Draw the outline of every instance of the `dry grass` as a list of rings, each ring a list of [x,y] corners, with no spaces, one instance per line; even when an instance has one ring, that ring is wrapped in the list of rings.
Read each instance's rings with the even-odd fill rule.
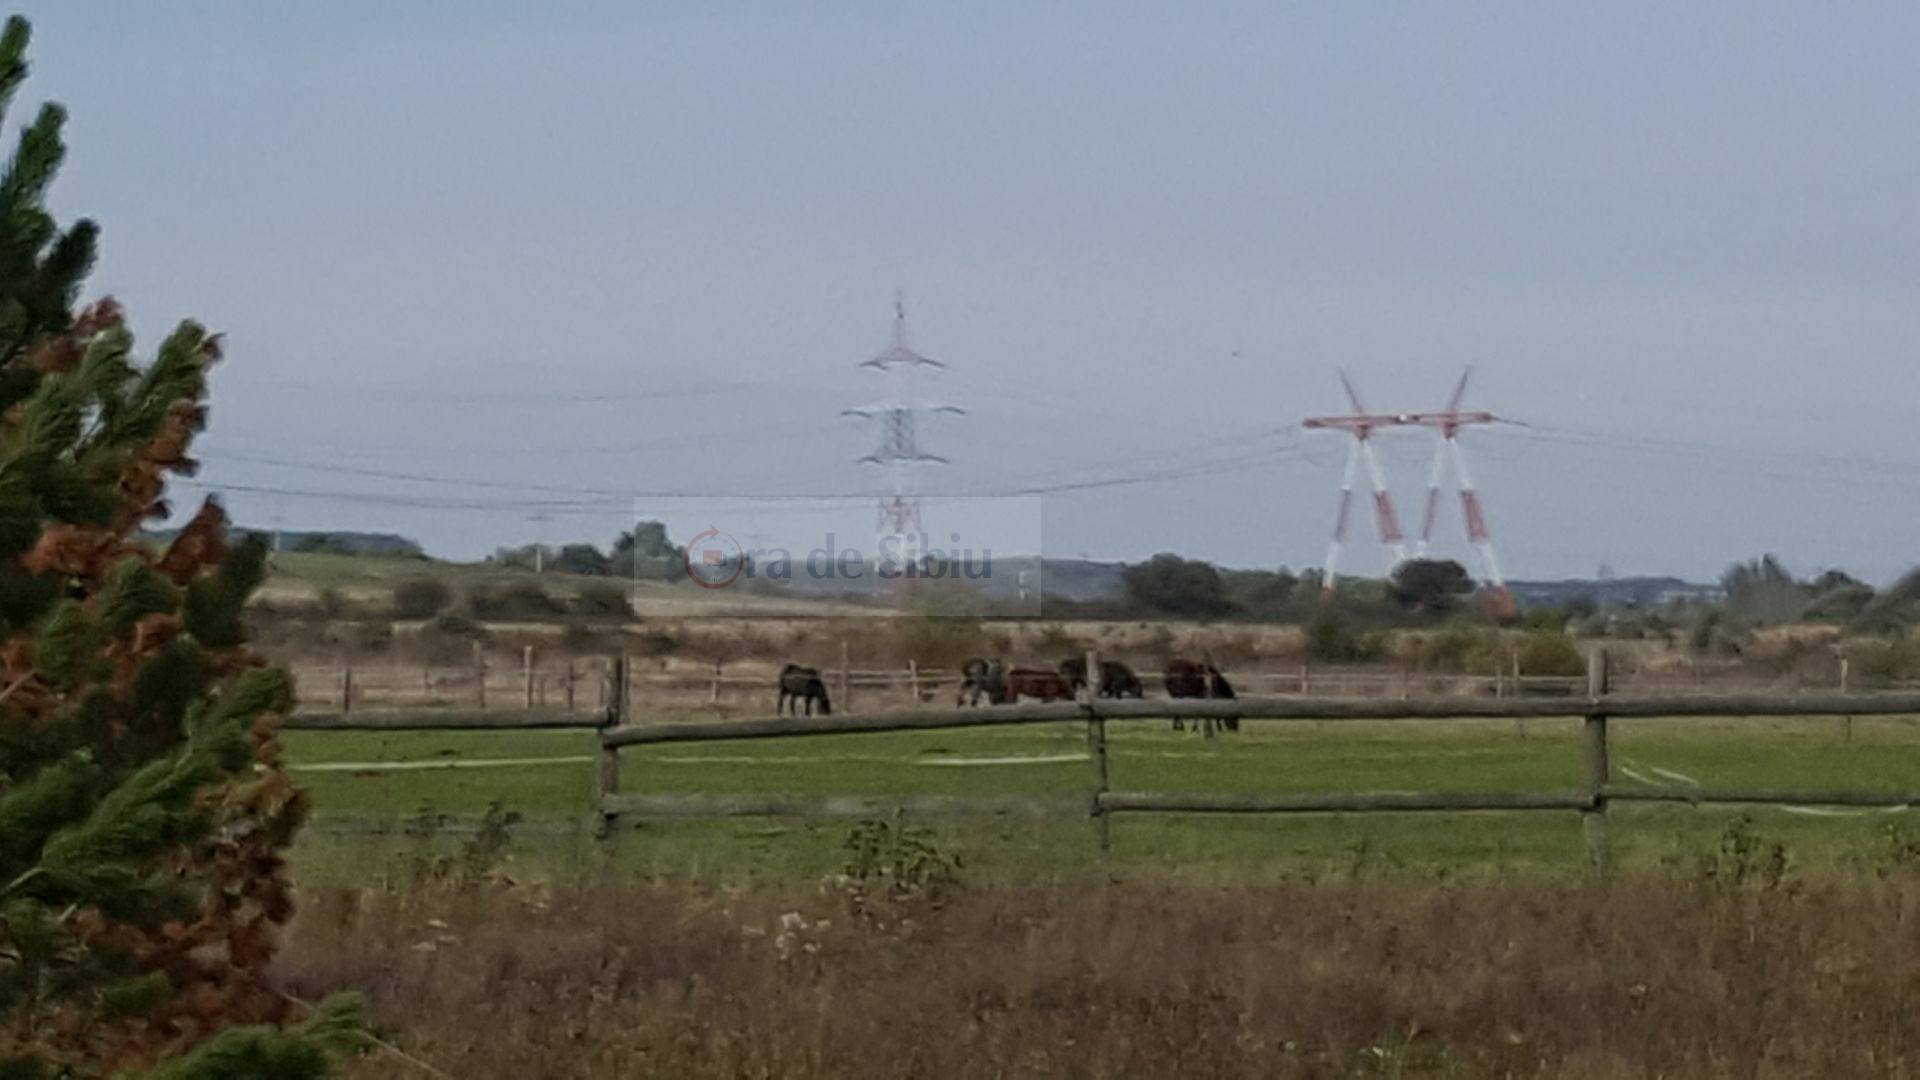
[[[606,882],[557,889],[436,884],[311,896],[284,957],[283,976],[303,996],[349,986],[368,991],[381,1030],[410,1051],[458,1077],[1201,1076],[1904,1076],[1914,1071],[1920,954],[1913,950],[1920,882],[1901,867],[1883,877],[1802,887],[1777,880],[1764,858],[1741,856],[1691,880],[1642,880],[1606,888],[1533,880],[1463,885],[1410,880],[1222,889],[1108,883],[1041,889],[957,890],[938,907],[921,898],[855,915],[836,887],[794,896],[675,885]],[[369,1058],[355,1075],[400,1076],[405,1066]]]

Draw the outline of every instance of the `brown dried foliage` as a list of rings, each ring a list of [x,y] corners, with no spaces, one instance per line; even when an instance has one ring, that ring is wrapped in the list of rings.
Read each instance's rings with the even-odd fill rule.
[[[1517,881],[1454,886],[1415,882],[1200,889],[1146,884],[964,892],[886,932],[849,917],[820,894],[793,899],[642,885],[570,888],[531,903],[506,892],[434,896],[346,892],[319,897],[297,924],[283,959],[288,977],[312,993],[347,985],[369,990],[378,1022],[408,1051],[459,1077],[1220,1076],[1902,1076],[1914,1068],[1920,957],[1913,948],[1920,887],[1912,879],[1777,890],[1728,889],[1709,882],[1639,881],[1613,888]],[[363,1075],[387,1075],[391,1062],[376,1062]]]
[[[142,1067],[233,1024],[284,1021],[295,1008],[266,978],[278,926],[292,914],[292,896],[281,853],[306,815],[307,800],[279,767],[279,748],[273,734],[278,717],[262,716],[252,730],[256,769],[232,784],[200,792],[199,799],[216,827],[209,839],[179,852],[169,870],[200,890],[197,916],[152,927],[114,920],[92,907],[71,912],[66,922],[82,945],[123,952],[140,972],[164,971],[172,989],[170,998],[154,1011],[120,1019],[58,997],[16,1012],[0,1035],[0,1057],[24,1047],[81,1069]],[[226,514],[209,499],[167,550],[156,555],[132,538],[138,525],[167,513],[162,495],[167,475],[193,469],[187,450],[193,435],[204,426],[205,410],[195,399],[174,401],[157,436],[133,453],[118,483],[121,507],[102,528],[52,523],[20,561],[29,572],[60,574],[77,594],[93,595],[117,562],[135,556],[180,586],[215,570],[225,554]],[[31,729],[57,721],[72,702],[36,682],[31,644],[24,633],[0,643],[0,683],[11,690],[0,699],[0,724]],[[157,614],[142,618],[128,637],[109,643],[104,653],[114,666],[106,687],[125,702],[141,666],[182,631],[177,614]],[[71,331],[36,348],[29,362],[46,371],[76,364],[88,337],[121,321],[119,306],[107,299],[81,312]],[[179,734],[133,731],[121,723],[94,750],[106,760],[132,760]],[[261,663],[243,648],[206,650],[216,680]],[[218,338],[207,339],[202,358],[217,359]]]

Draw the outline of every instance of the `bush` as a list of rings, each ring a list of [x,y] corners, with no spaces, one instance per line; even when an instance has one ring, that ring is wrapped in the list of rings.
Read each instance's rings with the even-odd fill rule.
[[[679,636],[669,631],[655,627],[650,627],[631,638],[631,651],[636,655],[647,657],[661,657],[673,655],[682,649],[684,643]]]
[[[1423,634],[1415,641],[1411,658],[1418,669],[1424,671],[1492,675],[1498,670],[1503,649],[1499,632],[1491,629],[1465,626],[1452,626],[1431,634]]]
[[[384,619],[362,619],[351,624],[344,635],[349,646],[356,651],[372,653],[385,651],[391,646],[393,639],[392,623]]]
[[[1866,686],[1878,686],[1920,678],[1920,643],[1910,636],[1903,635],[1895,638],[1851,642],[1846,649],[1852,671]]]
[[[565,605],[533,582],[517,582],[501,588],[475,586],[467,592],[467,606],[470,613],[477,619],[544,619],[565,613]]]
[[[1049,658],[1084,655],[1087,644],[1057,623],[1051,623],[1042,628],[1031,640],[1031,648],[1041,656]]]
[[[583,616],[628,618],[633,614],[627,589],[622,585],[594,583],[583,588],[574,599],[571,606],[575,613]]]
[[[1586,660],[1578,647],[1566,633],[1547,630],[1534,630],[1524,635],[1516,652],[1522,675],[1555,676],[1574,677],[1586,672]]]
[[[567,653],[577,656],[610,655],[620,652],[622,641],[618,634],[578,624],[570,624],[561,632],[560,645]]]
[[[956,667],[970,658],[982,655],[986,650],[987,643],[980,620],[972,618],[919,617],[898,620],[896,626],[897,639],[906,657],[925,667]]]
[[[1367,659],[1366,650],[1352,628],[1344,611],[1336,602],[1322,601],[1315,609],[1305,628],[1306,650],[1311,659],[1328,663],[1350,663]]]
[[[474,643],[486,640],[487,635],[478,624],[458,614],[446,613],[424,626],[409,639],[410,650],[417,660],[430,665],[462,665],[470,662]]]
[[[1123,572],[1123,584],[1127,598],[1136,605],[1150,610],[1178,616],[1205,618],[1229,614],[1236,608],[1228,595],[1223,578],[1217,568],[1203,561],[1185,559],[1170,553],[1161,553],[1144,563],[1128,566]]]
[[[319,617],[326,620],[335,620],[344,617],[350,606],[349,602],[340,590],[328,585],[319,590],[315,601],[314,610]]]
[[[453,595],[451,589],[441,580],[429,577],[405,579],[393,588],[392,606],[395,617],[403,619],[430,619],[444,611],[452,603]]]

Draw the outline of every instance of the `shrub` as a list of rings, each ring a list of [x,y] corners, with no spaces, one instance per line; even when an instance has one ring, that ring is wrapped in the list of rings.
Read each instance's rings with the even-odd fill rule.
[[[970,658],[982,655],[987,645],[981,621],[975,618],[929,617],[897,619],[895,630],[900,647],[905,656],[926,667],[957,666]]]
[[[479,619],[542,619],[565,613],[565,605],[533,582],[518,582],[499,588],[476,586],[468,590],[467,607],[472,616]]]
[[[621,585],[596,583],[584,587],[573,600],[572,607],[576,614],[597,617],[630,617],[632,613],[628,590]]]
[[[631,650],[634,654],[645,657],[661,657],[673,655],[681,649],[684,643],[679,636],[667,630],[656,627],[648,627],[631,638]]]
[[[1058,623],[1050,623],[1043,627],[1031,640],[1031,648],[1042,657],[1055,657],[1078,656],[1085,652],[1086,644]]]
[[[386,619],[363,619],[351,624],[345,636],[347,642],[353,649],[363,652],[380,652],[389,648],[393,640],[392,624]]]
[[[1920,642],[1909,636],[1903,635],[1896,638],[1852,641],[1845,648],[1853,674],[1859,677],[1864,685],[1875,686],[1920,678]]]
[[[416,577],[403,580],[393,588],[392,606],[395,617],[403,619],[430,619],[444,611],[451,604],[453,597],[452,591],[446,583],[436,578],[428,577]]]
[[[866,819],[854,825],[844,845],[849,856],[840,881],[851,909],[855,914],[883,920],[887,910],[915,902],[940,903],[946,892],[960,885],[961,857],[940,849],[931,830],[896,819]]]
[[[345,616],[350,606],[349,601],[338,588],[327,586],[320,589],[316,596],[313,611],[323,620],[336,620]]]
[[[1324,601],[1317,605],[1305,628],[1306,650],[1312,659],[1328,663],[1342,663],[1355,662],[1366,658],[1366,651],[1352,629],[1344,611],[1337,603]]]
[[[1414,645],[1411,658],[1418,669],[1424,671],[1466,673],[1488,675],[1496,673],[1503,652],[1500,632],[1491,629],[1465,626],[1451,626],[1434,633],[1421,635]]]
[[[578,624],[569,624],[563,630],[560,639],[561,647],[570,654],[578,656],[605,655],[619,652],[622,642],[617,634]]]
[[[1579,676],[1586,671],[1586,661],[1579,648],[1566,633],[1548,630],[1533,630],[1524,635],[1516,652],[1522,675],[1558,676]]]

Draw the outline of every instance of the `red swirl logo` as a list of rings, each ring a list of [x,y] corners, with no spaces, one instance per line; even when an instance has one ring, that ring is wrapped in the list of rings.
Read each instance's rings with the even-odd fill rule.
[[[713,527],[692,537],[684,549],[683,562],[689,578],[704,588],[715,589],[727,587],[740,577],[746,567],[746,556],[744,550],[732,536]]]

